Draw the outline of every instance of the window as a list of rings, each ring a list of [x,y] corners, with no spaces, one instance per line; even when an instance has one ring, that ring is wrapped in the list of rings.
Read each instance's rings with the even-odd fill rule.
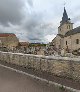
[[[70,30],[70,26],[69,24],[69,28]]]
[[[79,39],[76,39],[76,44],[79,44]]]
[[[66,44],[67,46],[67,42],[66,40]]]
[[[70,25],[69,26],[68,24],[67,29],[70,29]]]
[[[61,27],[60,30],[61,32]]]

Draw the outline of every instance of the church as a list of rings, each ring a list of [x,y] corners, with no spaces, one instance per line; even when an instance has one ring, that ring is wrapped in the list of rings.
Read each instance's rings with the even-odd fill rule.
[[[64,6],[64,10],[62,20],[60,22],[60,26],[58,28],[58,34],[57,35],[52,41],[53,44],[55,49],[56,49],[56,51],[61,53],[62,52],[67,53],[71,53],[76,50],[79,50],[80,48],[80,26],[76,28],[73,29],[73,23],[72,23],[70,18],[68,16],[65,8]]]

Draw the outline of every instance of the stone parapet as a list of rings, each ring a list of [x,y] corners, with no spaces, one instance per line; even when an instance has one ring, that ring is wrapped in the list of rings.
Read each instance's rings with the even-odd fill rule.
[[[21,66],[30,68],[34,68],[34,69],[43,71],[50,72],[50,73],[61,77],[61,76],[71,78],[75,80],[76,80],[80,81],[80,58],[76,58],[64,57],[48,56],[37,55],[27,54],[17,53],[5,52],[1,52],[0,50],[0,60],[3,61],[7,62],[8,63],[15,64]]]

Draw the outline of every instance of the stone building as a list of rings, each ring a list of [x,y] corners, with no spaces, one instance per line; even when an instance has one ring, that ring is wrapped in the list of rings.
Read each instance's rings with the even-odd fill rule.
[[[65,53],[70,52],[70,53],[75,50],[78,50],[80,47],[80,26],[76,28],[73,29],[73,22],[72,24],[70,17],[69,19],[65,8],[64,6],[64,10],[62,20],[60,22],[60,26],[58,28],[58,33],[56,37],[52,40],[52,45],[53,43],[54,47],[58,53],[62,53],[60,52]]]
[[[29,46],[29,42],[19,42],[19,47],[26,48]]]
[[[19,40],[16,36],[15,34],[11,33],[0,33],[0,47],[5,47],[11,49],[12,49],[17,46],[18,46],[19,42]]]

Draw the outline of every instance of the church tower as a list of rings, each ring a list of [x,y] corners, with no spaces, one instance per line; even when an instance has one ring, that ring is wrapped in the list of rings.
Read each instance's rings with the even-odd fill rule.
[[[60,23],[60,26],[58,28],[58,34],[59,34],[64,36],[66,32],[67,32],[73,29],[73,23],[71,23],[70,17],[69,19],[65,8],[64,6],[64,10],[62,19]]]

